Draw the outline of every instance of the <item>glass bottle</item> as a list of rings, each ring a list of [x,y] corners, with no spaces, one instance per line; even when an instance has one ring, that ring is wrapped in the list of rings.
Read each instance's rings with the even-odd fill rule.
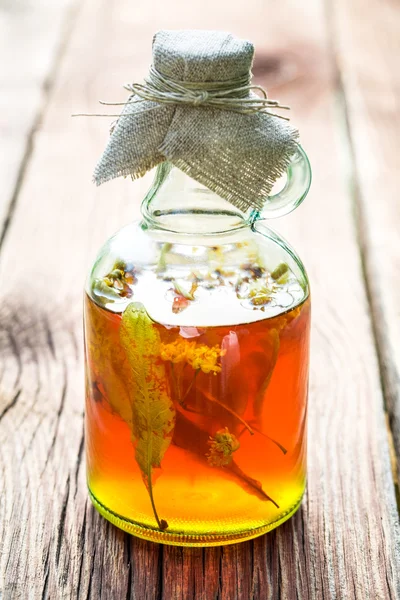
[[[93,504],[104,517],[122,529],[147,540],[176,545],[207,546],[228,544],[259,536],[287,520],[299,508],[306,484],[306,429],[310,312],[309,285],[305,269],[294,250],[264,223],[265,219],[286,214],[302,202],[310,187],[311,173],[306,155],[300,146],[289,167],[284,189],[269,198],[262,213],[253,210],[243,213],[166,162],[158,166],[154,183],[142,204],[142,219],[122,229],[103,246],[88,277],[85,298],[86,391],[86,447],[88,487]]]

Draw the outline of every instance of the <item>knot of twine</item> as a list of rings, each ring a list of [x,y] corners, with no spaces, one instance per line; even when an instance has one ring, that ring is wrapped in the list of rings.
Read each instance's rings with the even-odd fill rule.
[[[148,78],[144,78],[144,83],[135,83],[127,84],[123,87],[138,97],[126,102],[114,103],[100,101],[100,104],[108,106],[123,106],[148,101],[158,104],[190,105],[197,107],[210,107],[245,114],[252,114],[260,112],[286,120],[290,119],[268,110],[272,108],[290,110],[289,106],[281,105],[278,101],[269,99],[266,91],[262,86],[250,84],[251,73],[233,80],[220,82],[200,82],[176,81],[162,74],[151,66]],[[127,112],[121,115],[107,114],[77,114],[72,116],[84,116],[127,117],[131,114]],[[249,93],[256,90],[261,91],[261,96]],[[158,106],[143,109],[143,112],[149,112]]]
[[[186,105],[210,107],[237,112],[243,114],[251,114],[257,112],[263,112],[287,119],[269,111],[270,108],[289,109],[288,106],[281,105],[278,101],[269,99],[265,90],[260,86],[251,84],[249,74],[234,80],[219,82],[202,82],[176,81],[162,74],[151,66],[148,78],[145,79],[143,84],[135,83],[125,85],[124,88],[136,95],[139,99],[128,101],[128,103],[135,103],[145,100],[155,102],[159,104],[165,103],[179,105]],[[262,96],[249,96],[250,91],[260,90]]]

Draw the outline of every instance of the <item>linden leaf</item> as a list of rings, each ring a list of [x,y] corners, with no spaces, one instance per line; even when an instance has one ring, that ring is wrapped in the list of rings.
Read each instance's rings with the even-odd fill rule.
[[[211,440],[208,432],[199,425],[188,418],[181,407],[177,406],[176,419],[176,425],[174,433],[174,443],[179,447],[196,454],[198,458],[205,460],[209,464],[210,451],[213,447],[211,442],[218,441],[215,436]],[[279,508],[278,504],[263,490],[261,483],[243,471],[233,459],[230,461],[225,461],[224,465],[214,463],[213,468],[219,469],[220,475],[234,480],[244,489],[250,494],[255,495],[264,501],[269,501]],[[228,447],[228,454],[238,450],[238,441],[236,437],[232,435],[230,444]],[[218,432],[220,442],[222,436],[227,430]],[[224,454],[225,447],[219,454]],[[213,455],[215,455],[215,446]]]
[[[175,410],[170,396],[164,363],[160,360],[160,337],[156,328],[145,310],[143,305],[139,303],[131,303],[123,313],[120,331],[120,339],[127,356],[130,370],[129,385],[129,392],[132,409],[132,434],[135,444],[135,457],[142,473],[143,480],[148,490],[155,518],[160,529],[165,529],[169,526],[165,521],[159,519],[155,506],[153,494],[153,469],[161,466],[161,462],[171,442],[175,423]]]
[[[90,303],[85,312],[85,323],[87,335],[88,355],[88,374],[91,384],[88,388],[94,400],[104,400],[114,414],[116,414],[131,427],[132,417],[131,405],[126,387],[126,359],[124,352],[120,349],[118,328],[116,325],[115,316],[99,308],[95,303]]]

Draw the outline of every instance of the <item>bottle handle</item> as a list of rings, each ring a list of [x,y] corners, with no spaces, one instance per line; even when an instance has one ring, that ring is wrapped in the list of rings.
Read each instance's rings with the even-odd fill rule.
[[[282,190],[275,194],[268,197],[263,208],[257,215],[256,220],[271,219],[287,215],[300,205],[307,195],[310,188],[312,175],[310,164],[307,155],[301,146],[299,145],[293,156],[286,173],[286,182]]]

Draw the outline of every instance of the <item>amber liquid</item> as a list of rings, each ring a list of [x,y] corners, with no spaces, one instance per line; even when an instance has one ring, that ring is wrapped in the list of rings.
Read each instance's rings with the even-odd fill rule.
[[[281,315],[247,324],[195,329],[195,337],[187,339],[188,328],[170,327],[154,324],[164,345],[189,342],[202,347],[222,348],[218,372],[205,372],[182,362],[164,362],[169,390],[176,409],[176,420],[172,439],[159,468],[154,471],[153,497],[158,516],[169,525],[163,530],[158,526],[142,473],[135,458],[135,445],[129,420],[129,394],[126,389],[127,375],[127,360],[120,341],[121,315],[101,308],[86,296],[85,316],[87,368],[86,441],[88,485],[93,502],[103,515],[123,529],[146,539],[180,545],[219,545],[248,539],[270,530],[290,517],[300,504],[306,482],[306,424],[310,309],[309,300]],[[214,452],[216,436],[225,430],[238,445],[230,456]],[[220,456],[226,464],[217,464]]]

